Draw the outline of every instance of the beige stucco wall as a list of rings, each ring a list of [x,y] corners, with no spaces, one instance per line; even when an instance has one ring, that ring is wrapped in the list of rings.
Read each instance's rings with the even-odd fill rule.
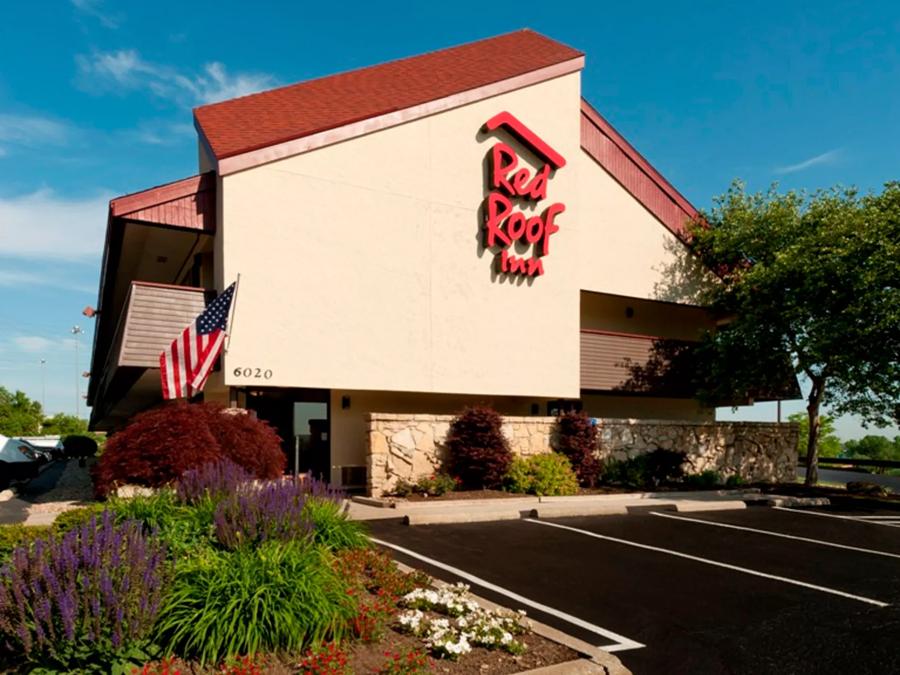
[[[583,290],[640,298],[686,302],[696,300],[697,288],[710,281],[684,245],[583,150],[578,154],[579,210],[578,219],[579,243],[577,264],[579,287]]]
[[[577,235],[580,77],[577,73],[222,178],[221,259],[218,266],[224,283],[242,274],[229,349],[224,365],[227,385],[264,384],[233,374],[236,366],[273,371],[264,385],[527,396],[574,397],[578,395],[578,239]],[[501,110],[509,110],[571,161],[550,180],[547,200],[538,204],[541,210],[556,200],[567,203],[540,278],[512,282],[494,278],[491,253],[480,250],[481,233],[480,208],[485,196],[483,164],[496,136],[480,137],[479,130],[485,121]]]

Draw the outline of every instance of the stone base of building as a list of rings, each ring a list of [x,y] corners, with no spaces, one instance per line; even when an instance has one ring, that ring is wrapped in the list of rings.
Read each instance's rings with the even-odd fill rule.
[[[793,480],[797,460],[797,442],[799,430],[796,424],[741,422],[702,422],[632,419],[598,419],[598,456],[605,459],[625,460],[658,448],[685,452],[691,474],[714,469],[724,477],[737,476],[748,482]],[[414,482],[439,470],[444,458],[444,443],[453,415],[369,413],[367,417],[367,493],[372,496],[381,496],[392,491],[399,481]],[[518,457],[551,452],[557,423],[554,417],[508,417],[503,417],[503,432],[509,441],[512,452]]]

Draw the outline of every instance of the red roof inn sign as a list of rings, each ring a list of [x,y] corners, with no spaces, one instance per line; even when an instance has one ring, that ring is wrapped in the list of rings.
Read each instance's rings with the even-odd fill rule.
[[[517,204],[530,207],[532,213],[537,211],[537,203],[546,199],[551,172],[566,165],[564,158],[509,112],[501,112],[486,122],[485,127],[488,132],[503,127],[545,163],[536,171],[523,164],[515,150],[505,143],[498,142],[491,148],[489,156],[489,192],[484,205],[485,247],[495,251],[495,264],[499,273],[534,277],[544,273],[542,257],[548,255],[550,236],[560,230],[554,221],[566,208],[562,202],[552,203],[539,214],[532,215],[517,208]],[[515,241],[533,247],[531,257],[521,257],[511,254],[508,249]]]

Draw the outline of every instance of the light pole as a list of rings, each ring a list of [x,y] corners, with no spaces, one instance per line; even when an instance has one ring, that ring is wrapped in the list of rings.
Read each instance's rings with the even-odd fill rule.
[[[76,401],[75,412],[76,418],[80,419],[80,379],[81,375],[79,365],[79,335],[83,333],[83,330],[77,325],[72,327],[71,332],[74,335],[75,343],[75,403]]]

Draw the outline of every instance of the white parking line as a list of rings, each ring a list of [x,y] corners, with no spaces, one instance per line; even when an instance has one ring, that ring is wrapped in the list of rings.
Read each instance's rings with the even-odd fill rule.
[[[870,554],[900,559],[900,554],[891,553],[872,549],[858,547],[820,540],[754,528],[718,522],[685,517],[661,512],[650,512],[655,516],[699,524],[744,531],[781,538],[794,540],[843,549]]]
[[[789,578],[765,573],[750,569],[671,550],[600,534],[586,530],[549,522],[526,518],[522,521],[570,531],[594,538],[674,556],[705,564],[802,587],[838,596],[881,607],[886,607],[890,604],[863,596],[859,596],[842,591]]]
[[[474,584],[505,596],[530,607],[613,641],[613,645],[598,645],[603,651],[614,652],[643,648],[645,645],[616,633],[590,623],[579,618],[530,599],[459,569],[392,543],[382,540],[370,537],[371,541],[382,546],[388,547],[406,555],[422,561],[451,573]]]
[[[896,521],[900,521],[900,515],[861,515],[856,518],[868,520],[869,519],[875,520],[879,519]]]
[[[857,516],[852,516],[837,514],[826,513],[801,509],[775,506],[773,509],[799,514],[819,516],[865,523],[893,527],[897,526],[888,522],[882,522],[870,520],[864,520]]]

